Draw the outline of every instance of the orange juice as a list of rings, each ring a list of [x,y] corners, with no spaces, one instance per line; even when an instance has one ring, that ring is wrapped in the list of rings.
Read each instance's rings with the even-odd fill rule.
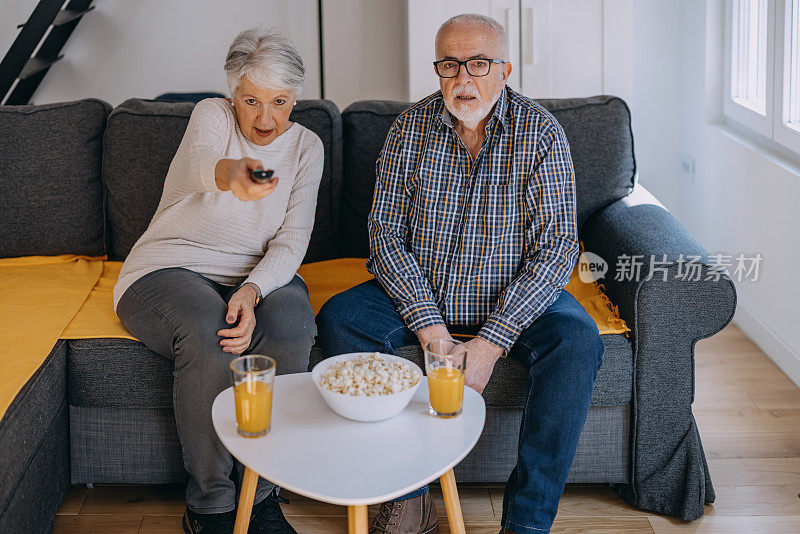
[[[242,435],[253,437],[265,434],[270,425],[272,396],[272,385],[261,381],[250,381],[246,380],[236,385],[234,389],[236,416],[239,431]]]
[[[461,410],[463,398],[464,382],[464,374],[458,369],[447,367],[439,367],[428,372],[428,382],[431,408],[442,415],[451,414],[456,414]]]

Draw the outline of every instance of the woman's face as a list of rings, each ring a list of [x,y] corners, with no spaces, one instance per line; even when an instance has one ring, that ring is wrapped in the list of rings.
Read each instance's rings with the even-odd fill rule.
[[[295,102],[295,93],[290,90],[278,90],[261,87],[250,81],[247,76],[243,75],[232,99],[236,113],[238,124],[245,137],[252,142],[262,146],[270,144],[290,126],[289,117]]]

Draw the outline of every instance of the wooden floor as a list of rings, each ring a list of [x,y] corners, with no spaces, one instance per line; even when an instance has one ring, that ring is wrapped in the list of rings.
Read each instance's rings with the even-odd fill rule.
[[[715,533],[800,533],[800,390],[733,324],[712,338],[698,342],[696,349],[696,397],[694,411],[701,433],[717,495],[716,504],[707,506],[704,518],[690,523],[636,510],[618,498],[610,488],[601,485],[567,486],[552,532],[653,533],[688,532]],[[55,532],[181,533],[180,518],[184,509],[183,486],[98,486],[90,490],[75,485],[66,497],[55,521]],[[291,503],[283,506],[286,517],[300,533],[346,533],[346,509],[288,494]],[[503,486],[459,487],[467,531],[476,534],[494,534],[498,532],[502,505]],[[448,532],[441,493],[434,489],[443,534]]]

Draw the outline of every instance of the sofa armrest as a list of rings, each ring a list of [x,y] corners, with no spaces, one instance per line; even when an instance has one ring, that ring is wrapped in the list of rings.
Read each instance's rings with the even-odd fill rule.
[[[593,214],[582,229],[582,238],[586,250],[602,257],[608,264],[608,272],[603,280],[606,293],[613,303],[619,306],[621,314],[636,335],[638,327],[652,324],[649,313],[664,309],[673,309],[677,314],[662,316],[664,330],[678,324],[682,327],[673,334],[695,341],[716,334],[731,321],[736,304],[736,294],[732,281],[723,273],[716,279],[714,266],[708,262],[708,252],[648,190],[638,184],[633,193]],[[632,280],[617,280],[615,276],[623,256],[643,258],[640,277]],[[654,272],[649,280],[651,256],[658,262],[665,260],[669,264],[665,282],[663,272]],[[691,259],[695,260],[697,280],[685,280],[678,277]],[[669,299],[665,299],[659,289],[665,289]]]
[[[714,494],[697,428],[691,410],[694,392],[694,345],[698,340],[715,334],[731,321],[736,305],[736,293],[732,280],[708,262],[708,253],[686,229],[642,185],[637,185],[633,193],[593,214],[581,230],[585,251],[596,253],[609,264],[604,282],[607,294],[631,329],[634,359],[631,482],[620,491],[623,496],[638,507],[694,520],[703,514],[703,504],[714,501]],[[617,279],[618,267],[625,257],[642,256],[644,260],[639,278]],[[663,269],[651,270],[650,257],[658,261]],[[692,269],[692,277],[681,278],[688,268]]]

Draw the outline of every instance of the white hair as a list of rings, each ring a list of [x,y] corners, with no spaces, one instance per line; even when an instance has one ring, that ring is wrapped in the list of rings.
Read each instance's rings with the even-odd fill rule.
[[[236,36],[228,51],[224,67],[229,88],[233,96],[242,76],[246,75],[254,84],[273,89],[287,89],[293,91],[298,98],[303,88],[305,69],[303,61],[293,43],[287,36],[273,28],[259,26],[244,30]]]
[[[465,25],[481,25],[489,28],[494,32],[499,49],[502,56],[496,59],[508,60],[508,37],[505,29],[496,19],[480,14],[460,14],[450,18],[442,24],[436,34],[435,43],[437,47],[442,35],[454,26],[462,24]]]

